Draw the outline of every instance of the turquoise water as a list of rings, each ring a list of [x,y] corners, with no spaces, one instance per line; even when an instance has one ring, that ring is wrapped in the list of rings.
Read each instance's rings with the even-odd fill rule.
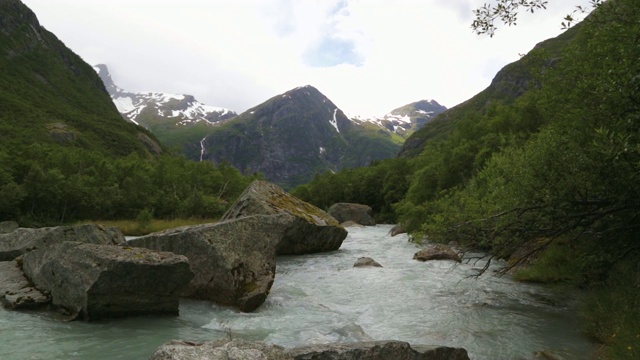
[[[435,344],[465,347],[473,359],[531,359],[535,351],[550,350],[569,359],[588,359],[593,347],[580,333],[575,313],[575,294],[566,295],[549,287],[512,282],[508,277],[497,277],[489,273],[479,278],[471,277],[483,263],[455,265],[451,262],[419,262],[411,259],[417,249],[404,235],[388,237],[389,225],[361,228],[349,228],[349,235],[339,251],[323,254],[279,258],[276,280],[266,303],[254,313],[246,314],[204,302],[184,300],[180,303],[180,317],[142,317],[93,323],[75,322],[65,323],[51,314],[14,312],[0,309],[0,359],[147,359],[156,347],[170,339],[203,340],[226,337],[236,337],[269,342],[289,347],[313,343],[347,341],[396,339],[416,344]],[[384,268],[352,268],[353,263],[361,256],[370,256],[382,264]]]

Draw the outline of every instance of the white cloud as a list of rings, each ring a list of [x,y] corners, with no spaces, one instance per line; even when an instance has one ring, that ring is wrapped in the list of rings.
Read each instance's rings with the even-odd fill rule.
[[[450,107],[469,98],[488,85],[497,70],[532,48],[534,44],[559,33],[562,16],[571,11],[575,3],[556,0],[548,12],[535,16],[523,16],[518,27],[500,29],[496,37],[490,39],[474,35],[469,28],[470,10],[484,2],[473,0],[222,0],[216,1],[176,0],[25,0],[46,27],[89,63],[107,63],[118,86],[134,91],[149,90],[191,94],[207,104],[242,111],[291,88],[307,84],[315,86],[344,110],[351,113],[382,114],[410,102],[430,98]]]

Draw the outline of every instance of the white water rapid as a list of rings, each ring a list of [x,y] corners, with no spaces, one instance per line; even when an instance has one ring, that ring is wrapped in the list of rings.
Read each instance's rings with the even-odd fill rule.
[[[185,300],[181,302],[180,317],[142,317],[93,323],[76,322],[66,323],[45,314],[16,312],[0,309],[0,359],[147,359],[157,346],[170,339],[205,340],[230,336],[274,343],[288,347],[316,343],[395,339],[417,344],[436,344],[467,348],[472,359],[532,359],[535,351],[550,350],[566,359],[587,359],[593,347],[579,332],[574,306],[575,297],[545,286],[516,283],[506,277],[496,277],[489,272],[478,279],[471,277],[482,264],[456,264],[446,261],[419,262],[411,259],[417,246],[407,241],[407,235],[387,236],[390,226],[349,228],[349,235],[339,251],[315,255],[282,257],[278,259],[276,280],[266,303],[255,312],[246,314],[204,302]],[[384,268],[352,268],[353,263],[361,256],[370,256],[382,264]]]

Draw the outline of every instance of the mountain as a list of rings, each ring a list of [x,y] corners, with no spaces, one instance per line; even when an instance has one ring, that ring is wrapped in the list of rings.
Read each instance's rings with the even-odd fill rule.
[[[367,122],[372,123],[399,135],[404,138],[409,137],[412,133],[421,128],[426,124],[433,120],[437,115],[448,109],[444,106],[440,105],[436,100],[421,100],[406,105],[396,109],[381,117],[365,117],[357,115],[348,117],[353,121],[361,124]]]
[[[530,90],[540,88],[539,75],[545,73],[559,61],[562,52],[574,40],[583,24],[579,23],[567,31],[554,38],[546,40],[536,45],[533,50],[519,60],[503,67],[496,75],[488,87],[470,99],[441,113],[426,125],[409,136],[398,155],[404,157],[414,157],[421,153],[428,141],[445,138],[454,130],[457,123],[467,116],[474,114],[484,114],[492,105],[500,103],[506,105],[512,104],[521,96]]]
[[[231,164],[247,174],[257,172],[263,173],[267,179],[284,187],[288,188],[310,181],[315,174],[369,165],[372,161],[394,157],[402,144],[403,139],[390,131],[368,122],[362,124],[350,120],[338,107],[313,86],[299,87],[274,97],[215,128],[201,143],[202,159],[219,163],[226,162]]]
[[[179,95],[160,92],[139,92],[135,93],[127,91],[117,86],[113,80],[107,66],[103,64],[98,64],[93,67],[102,80],[115,105],[124,118],[129,120],[148,129],[158,137],[165,146],[172,147],[179,147],[190,158],[198,159],[199,155],[199,146],[195,146],[210,132],[212,127],[228,119],[235,117],[237,113],[229,109],[205,105],[197,100],[191,95]]]
[[[161,149],[157,141],[148,131],[131,123],[123,121],[96,73],[78,56],[70,50],[54,35],[42,27],[34,13],[19,0],[1,0],[0,6],[0,82],[0,154],[5,153],[17,159],[30,143],[56,147],[78,147],[101,152],[107,155],[125,155],[135,152],[141,154],[160,153]]]

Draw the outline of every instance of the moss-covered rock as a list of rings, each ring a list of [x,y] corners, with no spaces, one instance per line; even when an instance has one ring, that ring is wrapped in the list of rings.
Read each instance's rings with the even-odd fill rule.
[[[223,216],[223,220],[235,219],[251,215],[265,215],[288,214],[290,218],[289,225],[283,237],[277,246],[277,254],[281,255],[288,254],[304,254],[338,250],[346,236],[347,232],[337,220],[324,211],[291,195],[276,185],[263,181],[255,180]]]

